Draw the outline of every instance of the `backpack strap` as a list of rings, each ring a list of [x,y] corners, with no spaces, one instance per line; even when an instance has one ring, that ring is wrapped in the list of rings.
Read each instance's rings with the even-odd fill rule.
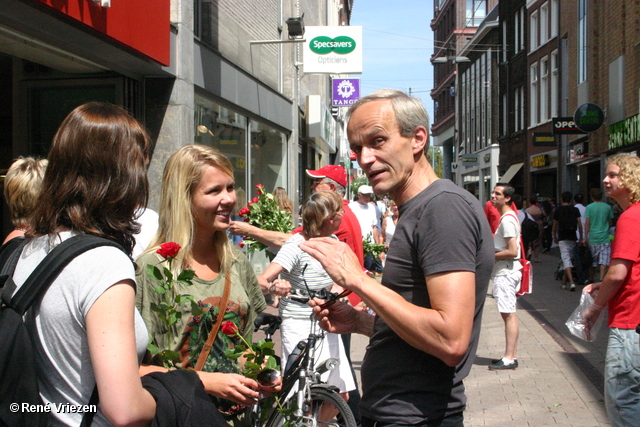
[[[91,249],[102,246],[112,246],[120,249],[124,251],[120,245],[110,240],[96,236],[87,234],[81,234],[69,238],[55,247],[39,264],[16,293],[11,300],[11,305],[14,310],[22,316],[37,299],[43,295],[51,284],[65,267],[77,256]],[[20,253],[15,251],[11,260],[12,262],[14,257],[18,258]],[[12,269],[15,270],[15,264]],[[17,258],[15,262],[17,265]]]
[[[12,276],[23,248],[27,244],[28,240],[23,237],[17,237],[0,246],[0,286],[1,292],[1,303],[5,305],[10,305],[11,298],[16,288],[16,286],[12,279]]]

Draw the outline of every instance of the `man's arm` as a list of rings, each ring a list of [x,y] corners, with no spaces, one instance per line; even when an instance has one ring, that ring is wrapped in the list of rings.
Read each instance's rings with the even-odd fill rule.
[[[554,219],[552,229],[552,233],[553,239],[555,243],[558,243],[557,229],[558,227],[558,221]]]
[[[514,237],[506,237],[505,240],[507,244],[507,249],[495,253],[495,260],[512,260],[518,257],[519,252],[518,243],[518,239]]]
[[[591,218],[587,217],[585,222],[584,239],[585,244],[588,244],[589,237],[590,223],[590,219]]]
[[[345,244],[328,238],[307,240],[300,244],[301,248],[320,261],[327,272],[337,284],[355,292],[404,340],[414,347],[440,359],[450,366],[455,366],[461,361],[468,348],[472,330],[475,307],[475,273],[466,271],[458,271],[435,274],[425,277],[425,282],[430,298],[431,308],[419,307],[407,301],[397,293],[365,275],[361,270],[356,257]]]
[[[583,239],[584,237],[582,223],[581,218],[582,217],[578,216],[577,221],[577,225],[579,232],[580,239],[578,243],[580,243]]]
[[[603,280],[600,284],[596,284],[588,285],[584,290],[594,295],[595,293],[594,302],[584,315],[588,328],[595,323],[603,309],[617,292],[627,276],[628,272],[631,267],[632,261],[624,259],[616,258],[611,260],[609,268]]]
[[[244,237],[250,237],[271,248],[280,249],[285,242],[293,235],[291,234],[268,230],[264,230],[241,221],[231,221],[230,224],[229,229],[232,234]]]

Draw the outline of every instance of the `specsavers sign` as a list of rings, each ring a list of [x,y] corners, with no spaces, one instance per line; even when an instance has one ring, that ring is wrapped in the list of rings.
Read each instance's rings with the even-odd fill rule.
[[[303,70],[305,74],[313,73],[330,74],[357,74],[362,73],[362,26],[336,26],[328,27],[312,26],[305,28],[305,39],[303,61]]]

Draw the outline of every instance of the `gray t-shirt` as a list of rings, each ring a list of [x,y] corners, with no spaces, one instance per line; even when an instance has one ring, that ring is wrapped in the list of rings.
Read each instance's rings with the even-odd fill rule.
[[[471,342],[463,361],[455,368],[447,366],[443,361],[413,347],[401,339],[380,317],[376,317],[375,327],[362,366],[362,380],[363,392],[360,410],[363,415],[376,421],[403,424],[416,424],[450,415],[464,410],[466,402],[462,380],[468,375],[476,353],[481,323],[481,317],[494,260],[493,239],[481,205],[473,195],[449,181],[441,179],[433,183],[416,196],[399,207],[400,217],[387,257],[382,283],[416,305],[427,308],[431,307],[424,277],[434,274],[452,271],[470,271],[476,274],[476,302]]]
[[[44,403],[80,405],[88,405],[95,382],[86,332],[86,316],[94,303],[110,286],[127,279],[135,280],[134,266],[128,257],[116,247],[98,247],[81,254],[68,264],[46,292],[40,304],[36,303],[25,315],[25,324],[34,341],[40,391]],[[25,247],[18,262],[13,278],[19,288],[35,268],[54,247],[71,236],[72,232],[63,232],[54,238],[44,236],[36,238]],[[140,362],[145,352],[148,341],[147,330],[139,313],[132,307],[135,312],[135,331],[137,350]],[[84,413],[55,413],[55,405],[49,405],[53,408],[49,425],[80,425]],[[91,426],[111,426],[99,409]]]

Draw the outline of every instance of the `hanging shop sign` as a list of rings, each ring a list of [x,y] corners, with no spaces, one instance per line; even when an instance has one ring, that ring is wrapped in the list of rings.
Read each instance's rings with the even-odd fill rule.
[[[553,134],[583,134],[584,132],[577,127],[573,118],[574,117],[552,117],[553,125]]]
[[[640,141],[640,114],[633,116],[609,126],[609,133],[608,150],[617,149],[635,144]]]
[[[578,142],[572,145],[569,151],[569,158],[570,162],[574,162],[589,157],[588,152],[589,154],[588,139],[584,141]]]
[[[585,103],[576,109],[574,115],[574,122],[579,129],[587,133],[598,130],[604,122],[604,113],[601,107],[595,104],[589,103]]]
[[[478,155],[474,154],[463,154],[460,159],[461,159],[462,164],[466,166],[477,166],[478,164]]]
[[[548,165],[549,163],[549,159],[548,155],[544,154],[540,155],[533,156],[532,161],[532,167],[537,168],[544,167]]]
[[[334,78],[332,81],[332,107],[351,106],[360,98],[360,78]]]
[[[556,149],[530,156],[530,171],[532,172],[557,168],[558,157],[558,153],[557,149]]]
[[[313,73],[328,74],[362,74],[362,26],[356,26],[306,26],[305,31],[305,40],[303,54],[303,65],[305,74]]]
[[[533,134],[533,146],[556,146],[556,142],[555,137],[553,133],[544,132],[537,132]]]

